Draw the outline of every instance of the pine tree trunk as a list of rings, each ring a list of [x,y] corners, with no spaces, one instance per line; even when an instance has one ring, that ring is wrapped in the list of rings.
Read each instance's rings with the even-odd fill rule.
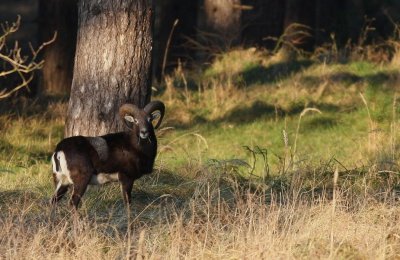
[[[299,50],[304,49],[311,50],[313,43],[313,38],[305,36],[305,32],[311,34],[311,30],[314,26],[315,18],[315,4],[314,0],[286,0],[285,3],[284,33],[286,34],[284,42],[278,54],[279,59],[283,61],[289,61],[297,58],[297,51],[293,47]],[[295,24],[300,24],[303,26],[307,26],[310,28],[308,29],[304,27],[292,26]]]
[[[248,10],[244,10],[242,13],[242,22],[243,26],[242,37],[244,44],[252,46],[256,45],[271,48],[277,43],[271,40],[266,40],[267,37],[278,37],[282,35],[283,29],[283,22],[285,11],[285,2],[281,0],[271,0],[267,1],[263,0],[242,0],[242,4],[246,6],[251,6],[252,8]]]
[[[74,57],[76,44],[77,24],[77,0],[40,0],[40,5],[39,9],[40,15],[40,22],[41,42],[45,42],[51,39],[56,31],[57,33],[57,37],[55,41],[44,49],[43,58],[45,61],[42,71],[42,88],[44,92],[55,94],[64,94],[69,93],[71,87],[73,72]]]
[[[131,102],[142,108],[149,102],[151,93],[152,28],[152,5],[150,0],[125,0],[121,1],[97,0],[80,0],[78,6],[78,33],[74,72],[65,131],[66,136],[84,135],[93,136],[122,130],[122,122],[118,116],[118,109],[122,103]]]
[[[241,0],[204,0],[205,19],[206,29],[207,33],[215,34],[219,38],[217,42],[221,43],[225,46],[222,47],[230,47],[230,45],[234,45],[240,42],[241,30],[241,16],[242,12],[241,7]]]
[[[330,41],[330,33],[334,32],[334,25],[338,23],[335,22],[335,6],[337,3],[333,0],[316,0],[315,11],[316,15],[315,16],[315,41],[317,46],[319,46],[326,42]]]
[[[158,40],[154,44],[154,63],[153,67],[154,71],[154,76],[159,80],[161,79],[165,53],[167,53],[166,68],[170,70],[178,65],[178,60],[183,63],[190,62],[195,55],[193,48],[188,48],[187,44],[188,38],[195,39],[197,31],[198,0],[156,0],[156,16],[154,32],[154,38]],[[174,28],[174,22],[178,19],[178,23]],[[167,44],[171,35],[169,46]]]
[[[355,42],[359,39],[362,29],[364,22],[365,22],[364,17],[365,13],[364,2],[363,0],[350,0],[346,2],[347,4],[346,8],[347,10],[347,17],[348,29],[349,35],[347,36]]]

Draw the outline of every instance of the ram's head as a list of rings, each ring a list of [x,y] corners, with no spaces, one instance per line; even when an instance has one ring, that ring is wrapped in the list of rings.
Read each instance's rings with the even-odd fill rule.
[[[128,103],[121,106],[119,110],[120,117],[122,118],[129,129],[135,133],[138,138],[143,139],[148,139],[150,135],[154,133],[154,129],[157,129],[160,125],[164,116],[165,110],[165,105],[160,101],[153,101],[148,104],[142,109],[140,109],[135,105]],[[155,126],[152,125],[155,121]]]

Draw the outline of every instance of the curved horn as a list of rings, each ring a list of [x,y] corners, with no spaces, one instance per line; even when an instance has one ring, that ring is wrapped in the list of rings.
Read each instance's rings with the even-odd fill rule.
[[[153,128],[157,129],[160,125],[163,119],[165,111],[165,105],[160,101],[153,101],[149,103],[144,107],[144,111],[149,114],[157,110],[160,111],[160,118],[157,123],[155,127]]]

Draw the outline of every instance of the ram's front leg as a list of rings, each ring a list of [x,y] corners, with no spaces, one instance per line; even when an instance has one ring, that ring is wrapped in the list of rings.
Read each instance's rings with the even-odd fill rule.
[[[119,173],[118,176],[119,176],[119,180],[121,184],[122,194],[125,204],[130,205],[131,203],[131,194],[133,186],[134,180],[134,179],[127,175],[123,173]]]

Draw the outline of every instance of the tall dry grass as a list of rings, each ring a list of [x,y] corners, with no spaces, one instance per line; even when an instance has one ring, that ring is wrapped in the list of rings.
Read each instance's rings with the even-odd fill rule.
[[[133,210],[128,215],[121,206],[110,209],[105,212],[93,211],[84,208],[77,214],[64,209],[52,209],[39,198],[31,198],[28,193],[15,199],[8,200],[8,204],[2,204],[0,223],[0,258],[5,259],[177,259],[253,259],[324,258],[379,259],[400,257],[400,229],[398,225],[399,209],[397,196],[384,197],[378,194],[355,194],[337,184],[342,177],[337,170],[331,177],[332,187],[312,194],[295,185],[283,191],[266,190],[265,186],[245,184],[232,177],[215,178],[211,173],[206,177],[199,178],[191,196],[183,201],[167,197],[158,198],[140,211]]]
[[[374,76],[370,71],[356,73],[359,80],[349,85],[334,79],[342,71],[355,73],[344,65],[331,66],[327,63],[322,66],[313,66],[273,82],[247,89],[240,76],[243,71],[261,68],[261,73],[270,67],[266,54],[251,49],[234,51],[228,59],[221,57],[214,65],[205,80],[200,80],[194,90],[190,83],[195,80],[180,66],[171,77],[167,76],[164,97],[171,113],[167,116],[189,128],[170,138],[160,135],[161,147],[158,159],[159,169],[151,176],[135,185],[133,204],[129,212],[123,207],[117,185],[87,191],[83,200],[83,205],[78,213],[71,212],[64,201],[58,208],[52,208],[47,201],[50,196],[51,176],[43,158],[48,156],[62,133],[63,107],[53,106],[50,110],[59,117],[38,120],[4,119],[0,126],[5,135],[2,153],[13,152],[1,165],[8,171],[0,180],[0,203],[0,259],[291,259],[329,258],[334,259],[400,259],[399,194],[397,97],[393,97],[392,118],[389,126],[372,115],[379,104],[373,104],[363,92],[368,79],[361,79],[363,74]],[[282,149],[268,145],[281,162],[273,168],[268,165],[267,153],[256,145],[266,145],[256,139],[249,150],[265,159],[254,163],[250,173],[238,170],[245,162],[227,159],[210,163],[202,159],[202,146],[208,153],[212,148],[221,153],[229,148],[223,143],[209,140],[190,126],[197,116],[204,116],[203,120],[210,124],[216,122],[244,103],[249,109],[253,103],[260,100],[275,109],[275,122],[264,117],[254,117],[265,135],[265,124],[273,124],[279,131]],[[350,163],[340,163],[335,157],[319,166],[309,165],[299,156],[306,152],[302,140],[310,131],[303,126],[312,112],[319,112],[317,104],[327,104],[338,108],[366,110],[366,115],[359,113],[347,117],[364,126],[359,138],[345,144],[360,147],[344,155],[355,161],[362,159],[363,166],[346,169]],[[163,155],[170,150],[177,160],[185,156],[183,164],[170,165]],[[336,144],[345,150],[344,140],[354,137],[343,135],[341,143]],[[294,106],[300,101],[305,103],[296,115]],[[256,166],[262,168],[258,178],[252,175]],[[228,129],[241,127],[228,121]],[[280,118],[281,110],[291,115]],[[242,138],[243,133],[238,131],[234,138]],[[192,141],[197,140],[198,155]],[[308,85],[306,78],[316,81]],[[285,123],[292,120],[292,129]],[[335,116],[344,112],[333,110]],[[57,122],[59,129],[50,127]],[[175,171],[167,175],[161,171]],[[171,126],[164,129],[166,136]],[[322,135],[331,130],[320,130]],[[194,138],[189,141],[185,140],[189,136]]]
[[[362,169],[348,170],[339,164],[329,162],[320,168],[299,163],[292,167],[296,152],[302,148],[297,142],[301,139],[300,128],[307,112],[318,110],[304,109],[294,125],[294,149],[290,150],[288,136],[282,141],[290,154],[285,156],[284,167],[276,167],[282,170],[257,178],[251,175],[247,180],[232,162],[227,161],[208,166],[202,162],[185,165],[178,173],[165,176],[158,172],[139,183],[140,193],[136,189],[132,208],[127,212],[123,206],[116,185],[85,194],[83,206],[76,215],[64,203],[55,209],[48,204],[50,180],[50,175],[44,171],[45,165],[39,165],[36,174],[30,169],[23,179],[10,174],[8,178],[1,177],[1,187],[9,187],[8,191],[0,191],[0,259],[267,259],[308,258],[395,259],[400,257],[399,198],[399,181],[397,168],[386,168],[387,164],[375,163]],[[386,156],[388,147],[391,156],[396,157],[397,147],[396,96],[393,100],[393,116],[389,134],[371,139],[371,134],[377,126],[371,114],[372,110],[366,97],[359,95],[368,109],[364,144],[367,157],[378,158]],[[20,122],[21,126],[28,125],[33,136],[41,124],[35,127],[34,120],[30,123]],[[26,135],[25,128],[10,134],[25,144],[21,137]],[[167,186],[164,182],[166,178],[178,178],[180,174],[183,179]],[[151,200],[141,198],[145,192],[150,193]],[[174,149],[174,140],[164,145]],[[198,139],[208,145],[202,136],[193,134]],[[51,137],[45,147],[51,151]],[[264,165],[262,172],[266,172],[269,165]],[[162,169],[168,169],[168,165],[163,165]]]

